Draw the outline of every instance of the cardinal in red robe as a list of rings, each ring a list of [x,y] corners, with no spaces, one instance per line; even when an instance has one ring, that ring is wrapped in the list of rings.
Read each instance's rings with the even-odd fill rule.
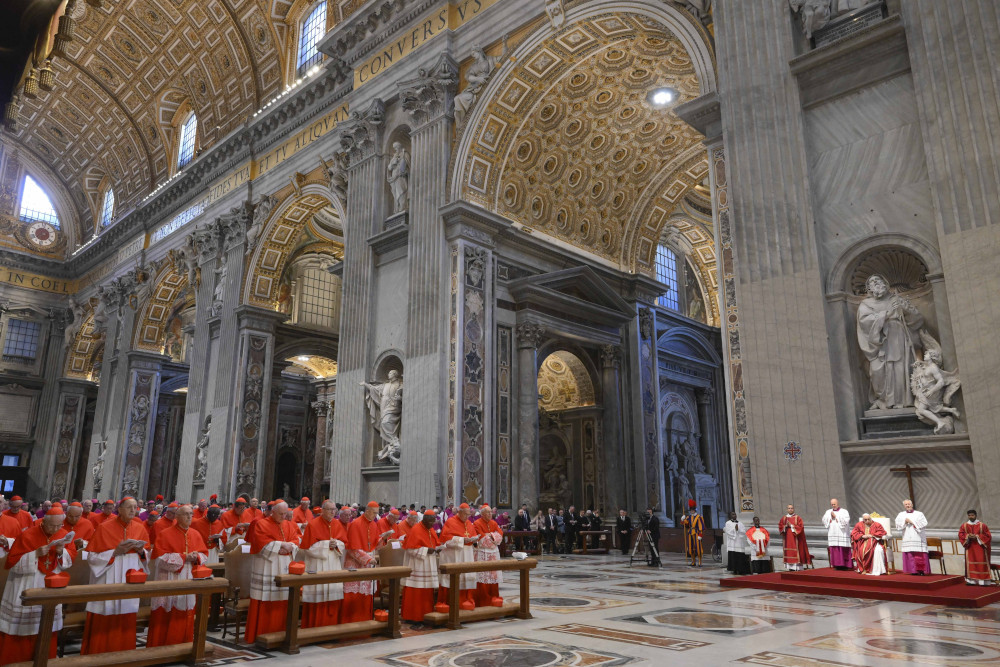
[[[0,514],[0,558],[8,552],[16,539],[22,532],[20,522],[14,518],[6,514]]]
[[[254,522],[248,534],[250,553],[254,555],[252,563],[250,602],[247,619],[245,641],[252,644],[257,635],[284,629],[288,602],[288,588],[275,586],[274,577],[279,574],[286,574],[294,552],[299,543],[300,535],[297,527],[291,520],[287,504],[279,499],[274,503],[270,516]]]
[[[200,533],[209,549],[208,558],[208,564],[220,563],[219,553],[224,549],[226,542],[223,525],[221,519],[221,508],[214,504],[208,508],[206,516],[192,521],[191,527]]]
[[[400,539],[405,536],[400,524],[400,510],[393,508],[384,516],[377,521],[380,534],[391,530],[393,534],[388,538],[391,540]]]
[[[979,520],[976,510],[967,511],[968,521],[961,526],[959,532],[959,541],[966,550],[966,583],[972,585],[989,585],[991,581],[990,563],[991,555],[991,534],[987,526]]]
[[[493,510],[487,503],[480,507],[480,517],[473,522],[476,533],[480,538],[475,547],[475,561],[500,561],[499,547],[503,538],[503,534],[498,524],[493,518]],[[476,572],[476,588],[475,597],[477,606],[489,606],[494,598],[499,598],[499,586],[502,581],[502,573],[497,571]]]
[[[425,615],[433,611],[435,600],[435,592],[439,585],[438,562],[437,554],[440,549],[440,540],[433,528],[437,517],[433,509],[425,512],[422,520],[410,529],[403,542],[404,552],[404,565],[411,568],[411,575],[403,580],[402,609],[401,618],[412,623],[422,623]]]
[[[344,565],[345,569],[358,569],[374,567],[377,563],[377,550],[384,542],[384,535],[379,531],[376,519],[379,504],[373,501],[368,503],[364,513],[349,523],[347,534],[347,549]],[[369,620],[373,618],[374,591],[375,581],[360,581],[344,583],[344,599],[341,611],[341,623],[346,623]]]
[[[67,531],[73,531],[75,535],[74,544],[78,550],[86,548],[92,538],[96,528],[91,522],[83,517],[83,509],[81,503],[77,502],[73,502],[65,509],[66,517],[64,524],[63,524]]]
[[[789,504],[785,515],[779,520],[778,531],[783,536],[783,558],[786,570],[793,571],[802,570],[808,564],[812,562],[812,558],[809,552],[806,537],[804,531],[804,523],[802,517],[796,514],[793,505]]]
[[[325,500],[321,508],[321,514],[307,522],[300,545],[305,554],[307,573],[325,572],[343,569],[343,557],[346,549],[347,533],[342,524],[336,517],[337,511],[336,504],[330,500]],[[303,586],[301,622],[303,628],[317,627],[337,624],[340,619],[343,596],[343,584],[337,583]]]
[[[127,497],[118,505],[118,516],[103,521],[96,530],[87,548],[91,584],[125,584],[128,570],[145,570],[150,548],[148,535],[144,525],[136,516],[137,506],[135,499]],[[139,598],[119,600],[106,600],[86,603],[87,614],[81,653],[90,654],[135,649]]]
[[[865,574],[880,575],[888,573],[888,562],[884,545],[887,534],[881,523],[873,520],[868,513],[862,515],[862,520],[855,525],[851,533],[852,549],[852,555],[855,565],[855,569],[858,573]]]
[[[469,563],[475,561],[475,547],[481,538],[469,519],[472,513],[471,507],[466,503],[462,503],[456,514],[446,520],[440,535],[441,544],[445,546],[440,557],[441,563]],[[459,602],[469,608],[475,608],[476,573],[464,573],[459,578]],[[450,578],[442,576],[440,580],[439,601],[447,603]]]
[[[175,524],[160,532],[151,556],[156,563],[156,581],[192,580],[192,568],[204,564],[208,557],[208,547],[198,530],[191,530],[193,511],[189,504],[177,508]],[[196,595],[178,595],[152,598],[150,619],[147,640],[147,647],[170,645],[193,641]]]
[[[292,519],[298,526],[300,530],[304,530],[305,526],[314,518],[310,508],[311,500],[307,497],[302,497],[299,506],[295,507],[292,513]]]
[[[20,527],[22,531],[32,526],[35,518],[25,507],[21,497],[14,495],[9,502],[9,509],[3,512],[3,515],[10,517],[16,521]]]
[[[247,509],[248,501],[245,496],[240,496],[235,502],[232,509],[223,513],[220,519],[225,531],[227,540],[238,539],[243,538],[246,534],[249,527],[256,515]]]
[[[77,552],[75,546],[65,539],[69,532],[63,526],[65,516],[61,507],[57,505],[47,511],[40,525],[31,527],[20,534],[14,542],[7,558],[5,568],[10,570],[0,605],[0,664],[32,661],[43,607],[37,606],[25,606],[21,604],[21,594],[25,589],[45,587],[45,575],[69,569]],[[55,659],[58,633],[62,628],[62,605],[57,606],[51,635],[45,640],[50,642],[49,657]]]
[[[103,504],[99,513],[91,513],[87,518],[97,527],[106,521],[114,517],[115,501],[108,499]]]

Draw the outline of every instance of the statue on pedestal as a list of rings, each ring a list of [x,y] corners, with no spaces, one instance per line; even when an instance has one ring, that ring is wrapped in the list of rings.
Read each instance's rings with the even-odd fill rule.
[[[410,169],[410,156],[399,141],[393,143],[393,154],[387,167],[387,179],[394,201],[393,214],[400,213],[408,209],[408,181]]]
[[[917,359],[916,350],[922,347],[918,333],[924,324],[924,318],[912,303],[903,296],[890,289],[888,283],[882,276],[875,274],[866,279],[866,287],[869,295],[860,304],[857,315],[857,337],[859,345],[868,363],[867,372],[870,381],[869,396],[870,410],[881,410],[914,406],[910,387],[910,373],[913,362]]]
[[[103,481],[103,471],[107,445],[107,440],[97,442],[97,456],[92,468],[93,491],[95,495],[99,493],[102,487]]]
[[[223,307],[224,299],[223,293],[224,293],[225,282],[228,270],[224,255],[220,267],[214,271],[216,278],[216,282],[213,293],[213,300],[210,309],[210,315],[213,317],[220,315]]]
[[[399,434],[402,410],[401,406],[403,389],[402,378],[397,370],[389,370],[387,382],[381,383],[360,383],[366,390],[365,399],[372,423],[380,434],[384,446],[377,454],[378,461],[385,461],[393,465],[398,465],[400,460],[400,443]]]
[[[196,458],[193,479],[194,483],[204,483],[207,475],[208,457],[208,450],[212,420],[211,415],[207,415],[201,434],[196,446]]]

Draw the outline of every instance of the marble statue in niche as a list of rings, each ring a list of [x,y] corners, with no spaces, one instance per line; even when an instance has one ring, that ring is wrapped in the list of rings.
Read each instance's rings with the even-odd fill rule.
[[[913,304],[905,297],[892,290],[885,278],[874,273],[865,283],[868,296],[860,304],[857,314],[857,337],[859,346],[867,361],[867,373],[869,381],[869,410],[882,410],[914,406],[910,385],[910,375],[913,362],[918,359],[916,353],[922,346],[918,331],[924,326],[924,318]]]
[[[207,475],[208,457],[208,450],[212,420],[211,414],[206,417],[202,431],[196,446],[196,458],[193,479],[194,483],[204,483]]]
[[[400,458],[400,428],[402,409],[403,382],[400,373],[395,369],[389,371],[386,382],[382,383],[359,382],[365,389],[365,400],[371,421],[380,435],[383,446],[377,454],[377,459],[398,466]]]
[[[789,4],[793,12],[798,14],[803,32],[807,39],[811,39],[814,33],[826,26],[831,20],[841,15],[861,8],[879,1],[880,0],[789,0]]]
[[[224,255],[220,262],[220,266],[214,272],[216,278],[216,282],[213,293],[213,300],[209,310],[212,317],[220,316],[224,302],[223,297],[226,277],[228,269],[225,257]]]
[[[692,269],[689,265],[685,264],[685,296],[687,315],[690,318],[702,322],[706,322],[705,309],[705,304],[700,287]]]
[[[387,167],[387,179],[393,198],[393,213],[396,214],[408,210],[408,181],[410,169],[410,157],[401,142],[395,141],[392,146],[393,154]]]
[[[92,477],[94,493],[99,493],[103,484],[103,478],[104,464],[107,447],[107,440],[97,442],[97,455],[94,463],[92,467]]]
[[[961,416],[959,411],[951,405],[951,400],[961,386],[957,370],[952,372],[942,370],[941,345],[924,329],[919,332],[924,350],[923,359],[914,361],[912,365],[911,384],[916,415],[923,422],[933,426],[935,434],[954,434],[954,419]]]

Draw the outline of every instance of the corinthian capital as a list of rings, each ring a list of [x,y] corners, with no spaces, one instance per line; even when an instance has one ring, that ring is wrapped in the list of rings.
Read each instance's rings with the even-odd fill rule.
[[[537,348],[543,339],[545,332],[545,328],[535,322],[524,322],[515,326],[515,333],[519,347],[524,348],[526,347]]]
[[[601,356],[604,367],[619,367],[621,360],[621,348],[615,345],[607,344],[601,347]]]
[[[419,69],[417,78],[400,82],[398,85],[402,107],[416,123],[421,124],[443,114],[451,115],[453,108],[453,102],[458,80],[458,67],[450,55],[446,53],[440,56],[432,67]]]
[[[340,141],[342,149],[347,155],[351,166],[373,155],[380,144],[380,136],[382,127],[384,123],[385,110],[383,101],[376,97],[365,111],[353,111],[350,119],[344,123]]]

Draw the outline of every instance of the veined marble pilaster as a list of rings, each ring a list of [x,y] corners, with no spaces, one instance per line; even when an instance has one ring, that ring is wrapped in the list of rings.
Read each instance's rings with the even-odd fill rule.
[[[622,406],[620,394],[620,372],[622,352],[620,347],[608,344],[601,347],[602,373],[603,441],[604,445],[603,450],[604,457],[601,463],[605,477],[607,498],[599,499],[610,513],[616,506],[626,506],[624,470],[620,460],[621,453],[624,449],[622,438]]]
[[[384,107],[381,99],[376,99],[363,111],[354,111],[342,129],[341,144],[349,163],[343,283],[342,312],[351,313],[351,317],[344,317],[341,324],[338,360],[338,408],[334,416],[333,451],[331,458],[331,487],[340,498],[356,498],[360,496],[366,424],[368,419],[364,403],[364,395],[359,383],[365,381],[369,363],[373,258],[368,239],[381,225],[384,218],[383,173],[381,147]]]
[[[445,354],[444,336],[448,271],[448,249],[439,208],[444,204],[453,123],[452,101],[457,81],[457,67],[449,55],[443,53],[429,70],[421,69],[417,78],[399,83],[401,104],[415,123],[411,132],[411,175],[409,183],[408,287],[406,384],[424,389],[408,393],[403,403],[404,444],[400,468],[400,495],[405,498],[419,498],[430,504],[438,499],[439,489],[435,483],[439,444],[445,439],[448,410],[447,386],[448,360]]]
[[[539,469],[538,380],[537,350],[545,335],[545,329],[540,325],[531,321],[523,321],[518,323],[514,330],[518,354],[518,455],[519,459],[518,496],[513,503],[518,506],[526,502],[530,509],[538,509],[539,485],[538,467]]]
[[[124,449],[121,461],[121,473],[117,487],[116,497],[130,496],[138,499],[144,496],[147,469],[155,424],[155,411],[159,394],[160,373],[165,356],[134,351],[127,354],[130,377],[128,399],[126,405],[128,412],[125,432]]]
[[[88,393],[95,389],[92,382],[65,378],[59,379],[59,394],[55,432],[56,442],[54,460],[52,466],[51,498],[68,498],[74,485],[78,457],[87,455],[82,451],[81,440]]]

